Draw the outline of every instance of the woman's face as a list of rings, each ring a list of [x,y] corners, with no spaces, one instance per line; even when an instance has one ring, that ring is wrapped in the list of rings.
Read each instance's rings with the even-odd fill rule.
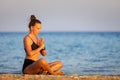
[[[38,35],[39,34],[42,27],[43,26],[39,23],[35,23],[35,24],[36,25],[31,27],[31,31],[36,35]]]

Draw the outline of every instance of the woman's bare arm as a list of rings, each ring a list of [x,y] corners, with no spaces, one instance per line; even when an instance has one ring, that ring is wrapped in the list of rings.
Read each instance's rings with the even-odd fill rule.
[[[44,44],[41,43],[39,47],[37,49],[33,50],[32,50],[31,46],[33,42],[31,40],[29,37],[25,37],[24,40],[24,46],[26,50],[27,55],[29,56],[33,56],[35,54],[39,53],[41,49],[42,50],[44,48]]]

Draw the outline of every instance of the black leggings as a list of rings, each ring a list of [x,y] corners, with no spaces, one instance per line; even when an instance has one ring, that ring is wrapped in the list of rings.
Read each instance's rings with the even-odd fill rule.
[[[24,69],[31,64],[35,62],[35,61],[29,59],[25,59],[24,62],[23,66],[22,71],[24,74]]]

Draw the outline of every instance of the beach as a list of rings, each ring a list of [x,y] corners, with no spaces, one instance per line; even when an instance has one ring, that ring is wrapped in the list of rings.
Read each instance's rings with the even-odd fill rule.
[[[82,75],[82,76],[77,74],[73,74],[63,75],[30,75],[24,74],[26,75],[22,74],[0,74],[0,80],[120,80],[120,75],[113,75],[109,76],[97,75]]]

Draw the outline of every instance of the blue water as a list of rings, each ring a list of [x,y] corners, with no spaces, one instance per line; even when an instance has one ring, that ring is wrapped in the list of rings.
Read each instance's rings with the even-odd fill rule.
[[[46,57],[42,57],[40,58],[45,58],[48,62],[57,61],[55,60],[60,60],[62,61],[64,65],[62,69],[65,71],[65,74],[71,74],[76,73],[82,75],[86,75],[84,74],[90,75],[94,74],[109,75],[119,75],[120,73],[120,32],[45,32],[38,35],[44,37],[46,42],[47,55]],[[0,73],[22,73],[21,71],[25,55],[23,44],[23,40],[24,36],[28,33],[17,33],[13,32],[11,33],[5,32],[1,32],[0,35]]]

